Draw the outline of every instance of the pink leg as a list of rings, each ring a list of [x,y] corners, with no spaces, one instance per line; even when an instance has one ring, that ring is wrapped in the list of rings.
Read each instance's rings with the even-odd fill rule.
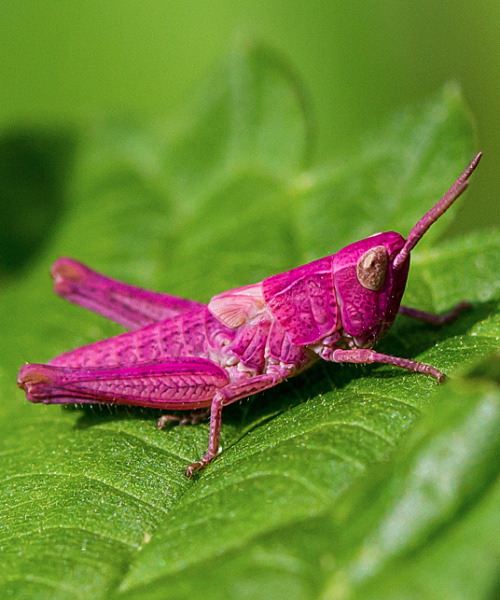
[[[100,274],[77,261],[69,258],[60,258],[52,267],[51,272],[54,282],[54,288],[57,294],[78,305],[90,310],[94,311],[131,329],[136,329],[152,323],[163,320],[193,309],[203,307],[202,303],[144,289],[123,283]]]
[[[195,472],[200,470],[207,466],[219,453],[220,439],[220,434],[222,419],[222,411],[223,407],[245,397],[274,386],[285,378],[285,376],[270,374],[265,374],[246,379],[239,382],[230,384],[218,390],[212,401],[210,419],[210,430],[209,445],[206,453],[200,460],[190,465],[185,469],[185,473],[188,478],[191,478]]]
[[[158,419],[157,426],[160,429],[164,428],[167,423],[175,423],[180,426],[189,425],[195,425],[210,418],[210,407],[199,409],[200,410],[191,411],[185,415],[165,414]]]
[[[451,310],[441,315],[430,313],[409,307],[405,306],[400,306],[399,313],[411,318],[413,318],[434,325],[444,325],[452,322],[457,319],[460,314],[471,307],[471,304],[467,302],[460,302]]]
[[[174,410],[197,409],[208,405],[219,388],[226,386],[230,378],[224,369],[210,360],[191,358],[169,362],[143,363],[121,367],[65,367],[36,364],[28,364],[21,368],[18,377],[18,386],[26,392],[27,399],[33,402],[53,403],[93,403],[124,404],[155,407]]]
[[[369,364],[373,363],[388,364],[395,366],[414,372],[420,373],[434,377],[438,383],[442,383],[445,379],[445,375],[435,368],[429,365],[410,360],[383,354],[374,351],[370,349],[361,349],[343,350],[340,349],[332,351],[331,360],[335,362],[345,362],[361,364]]]
[[[212,400],[210,416],[210,426],[209,443],[207,451],[203,457],[198,461],[189,465],[185,470],[186,477],[191,478],[195,472],[200,470],[207,466],[217,455],[219,451],[220,439],[220,434],[222,419],[223,398],[218,391]]]
[[[186,476],[190,477],[210,463],[217,455],[219,450],[222,408],[226,405],[275,385],[284,379],[288,373],[282,375],[268,374],[245,379],[229,384],[229,376],[223,368],[210,360],[190,358],[173,362],[139,364],[123,367],[62,367],[38,364],[28,364],[21,368],[18,377],[18,386],[26,392],[27,399],[33,402],[54,403],[102,403],[147,406],[172,410],[188,410],[202,408],[211,402],[209,446],[204,456],[186,468]]]

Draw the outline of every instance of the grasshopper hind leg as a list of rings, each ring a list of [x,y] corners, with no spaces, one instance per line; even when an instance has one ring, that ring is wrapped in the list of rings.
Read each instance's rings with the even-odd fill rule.
[[[197,308],[203,308],[203,304],[198,302],[158,292],[149,291],[108,277],[91,269],[85,265],[71,258],[63,257],[56,261],[51,269],[51,274],[54,280],[54,290],[60,296],[71,302],[121,324],[128,329],[137,329],[153,323],[170,318]]]

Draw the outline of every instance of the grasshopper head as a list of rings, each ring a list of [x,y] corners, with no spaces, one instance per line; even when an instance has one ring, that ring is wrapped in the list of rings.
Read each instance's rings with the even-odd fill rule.
[[[343,331],[345,336],[352,339],[357,347],[371,347],[391,326],[398,311],[406,283],[410,260],[411,251],[429,228],[453,203],[468,186],[468,179],[482,157],[480,152],[452,186],[429,212],[423,216],[412,229],[406,240],[400,235],[394,232],[380,233],[345,247],[334,256],[333,265],[336,298],[339,306]]]
[[[400,253],[405,243],[404,237],[394,232],[387,232],[375,235],[345,247],[334,256],[333,269],[336,297],[340,312],[343,332],[354,340],[355,345],[359,347],[370,347],[389,329],[397,313],[405,287],[409,265],[409,257],[399,269],[394,269],[393,262]]]

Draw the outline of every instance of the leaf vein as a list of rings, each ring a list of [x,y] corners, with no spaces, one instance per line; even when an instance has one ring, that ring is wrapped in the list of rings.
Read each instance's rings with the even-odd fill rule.
[[[55,472],[48,472],[38,473],[34,472],[30,473],[17,473],[13,476],[8,476],[0,480],[0,483],[11,481],[19,479],[35,477],[39,478],[50,477],[57,477],[75,480],[81,478],[99,484],[105,488],[114,490],[120,496],[132,499],[136,505],[148,507],[154,510],[158,510],[166,514],[169,512],[162,507],[154,505],[131,493],[119,488],[96,477],[88,475],[84,473],[74,474]]]

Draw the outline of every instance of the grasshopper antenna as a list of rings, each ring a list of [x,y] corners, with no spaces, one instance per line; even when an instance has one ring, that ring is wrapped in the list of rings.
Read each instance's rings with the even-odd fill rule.
[[[468,179],[477,166],[483,153],[479,152],[464,171],[449,189],[435,205],[432,209],[427,212],[416,224],[411,230],[403,247],[393,261],[393,267],[398,270],[408,257],[411,251],[434,222],[441,217],[444,213],[464,191],[468,187],[469,183]]]

